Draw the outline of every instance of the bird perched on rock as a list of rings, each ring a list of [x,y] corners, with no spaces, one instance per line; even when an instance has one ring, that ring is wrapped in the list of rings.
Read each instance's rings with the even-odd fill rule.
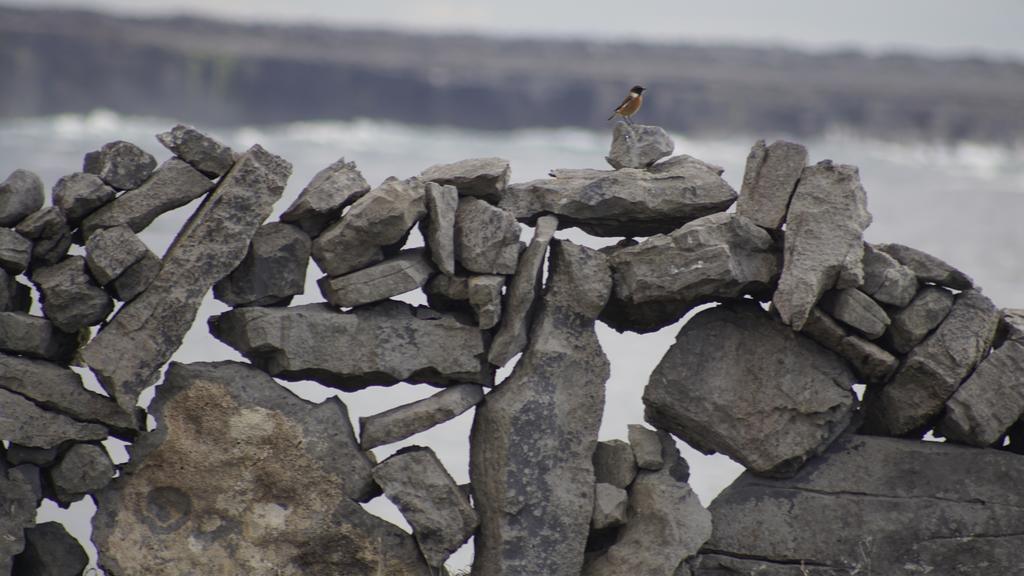
[[[643,93],[646,89],[639,85],[635,85],[630,91],[627,96],[608,119],[609,120],[613,119],[616,115],[620,116],[629,124],[631,124],[630,117],[636,113],[641,107],[643,100]]]

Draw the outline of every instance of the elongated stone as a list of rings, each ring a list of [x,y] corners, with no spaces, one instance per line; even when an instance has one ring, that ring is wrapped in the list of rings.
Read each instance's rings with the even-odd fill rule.
[[[0,389],[0,414],[4,414],[0,421],[0,440],[34,448],[52,448],[68,441],[97,441],[105,439],[108,435],[107,428],[97,424],[79,422],[61,414],[45,410],[26,398],[6,389]]]
[[[417,433],[422,432],[451,419],[463,413],[479,403],[484,397],[482,386],[472,384],[457,384],[449,387],[425,399],[400,406],[372,416],[360,418],[360,440],[362,448],[366,450],[405,439]]]
[[[426,201],[429,217],[424,235],[433,260],[442,273],[452,277],[455,273],[455,248],[454,243],[455,217],[459,202],[458,190],[453,186],[442,186],[430,181],[426,187]]]
[[[467,159],[448,164],[440,164],[429,167],[421,173],[420,178],[425,181],[434,182],[443,186],[450,185],[457,187],[460,196],[468,196],[481,198],[496,204],[501,198],[505,190],[510,177],[510,161],[500,158],[491,157]]]
[[[235,160],[235,156],[231,149],[212,138],[190,126],[179,124],[168,131],[157,135],[157,140],[173,153],[209,178],[219,178],[230,170]]]
[[[325,276],[318,281],[322,295],[332,304],[339,307],[354,307],[381,301],[422,287],[436,271],[424,248],[406,250],[394,257],[366,268],[337,277]]]
[[[740,194],[737,200],[736,213],[750,219],[760,226],[772,229],[780,229],[785,221],[790,201],[808,158],[807,149],[802,145],[779,140],[766,147],[764,141],[760,140],[754,144],[748,156]]]

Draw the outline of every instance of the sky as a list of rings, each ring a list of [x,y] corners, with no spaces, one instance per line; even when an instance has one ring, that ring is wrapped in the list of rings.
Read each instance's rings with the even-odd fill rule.
[[[873,52],[906,51],[944,56],[967,54],[1024,59],[1024,34],[1020,34],[1020,23],[1024,21],[1024,3],[1020,0],[863,0],[842,3],[807,0],[721,0],[697,2],[686,0],[573,1],[529,0],[378,0],[374,2],[343,0],[2,0],[1,3],[25,6],[64,6],[101,10],[126,15],[151,14],[187,14],[211,16],[237,21],[310,22],[342,26],[379,27],[430,32],[460,31],[489,35],[584,38],[668,42],[699,42],[782,45],[812,50],[857,49]]]

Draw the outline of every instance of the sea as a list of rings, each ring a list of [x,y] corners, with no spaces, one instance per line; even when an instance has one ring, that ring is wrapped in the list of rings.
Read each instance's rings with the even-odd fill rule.
[[[1024,309],[1024,147],[974,142],[955,143],[881,140],[841,130],[798,141],[808,147],[812,163],[826,159],[859,167],[873,222],[864,235],[869,242],[896,242],[922,249],[965,271],[999,307]],[[318,171],[342,157],[354,162],[373,186],[391,176],[410,178],[431,165],[475,157],[499,156],[511,161],[513,182],[544,178],[552,168],[609,168],[604,159],[611,141],[611,124],[582,128],[528,129],[492,132],[438,126],[417,126],[371,119],[230,127],[197,127],[240,152],[257,143],[294,164],[293,175],[270,220],[285,210]],[[127,140],[140,146],[162,161],[171,156],[154,137],[177,123],[176,119],[126,116],[99,109],[91,113],[0,120],[0,179],[19,167],[39,174],[48,192],[60,177],[82,169],[83,155],[113,140]],[[599,338],[612,364],[600,439],[626,439],[627,424],[643,423],[642,392],[651,372],[673,341],[683,321],[652,334],[620,334],[598,323]],[[755,140],[794,139],[783,134],[738,134],[703,136],[673,133],[676,154],[687,154],[724,168],[724,178],[739,191],[747,154]],[[313,403],[337,395],[346,403],[357,431],[359,418],[426,397],[438,391],[430,386],[401,384],[345,394],[311,382],[281,383]],[[468,482],[468,440],[473,410],[405,441],[373,450],[379,461],[406,445],[425,445],[435,450],[458,483]],[[691,468],[690,484],[705,506],[743,470],[726,456],[702,454],[678,442]],[[228,308],[208,296],[174,361],[245,360],[207,333],[206,318]],[[162,216],[139,235],[155,253],[162,254],[199,201]],[[65,523],[76,537],[87,543],[94,504],[87,498],[63,511],[49,501],[40,509],[39,520],[57,519]],[[399,511],[382,496],[366,505],[368,510],[409,530]],[[305,292],[292,303],[323,301],[315,283],[321,272],[310,263]],[[594,247],[606,246],[617,239],[596,239],[576,230],[564,230],[557,236]],[[461,570],[472,562],[472,547],[467,544],[452,557],[448,566]],[[124,444],[111,439],[107,444],[116,463],[127,459]],[[401,299],[423,304],[422,296],[413,292]],[[83,370],[88,385],[99,390],[94,380]],[[499,379],[511,372],[508,367],[499,372]],[[95,563],[95,550],[88,546],[90,557]]]

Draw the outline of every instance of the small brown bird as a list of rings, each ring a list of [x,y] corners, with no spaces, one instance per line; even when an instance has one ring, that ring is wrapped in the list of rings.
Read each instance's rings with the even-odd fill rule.
[[[632,124],[629,118],[636,113],[641,107],[643,100],[643,93],[646,89],[638,84],[632,88],[627,96],[608,119],[611,120],[617,115],[621,116],[628,124]]]

